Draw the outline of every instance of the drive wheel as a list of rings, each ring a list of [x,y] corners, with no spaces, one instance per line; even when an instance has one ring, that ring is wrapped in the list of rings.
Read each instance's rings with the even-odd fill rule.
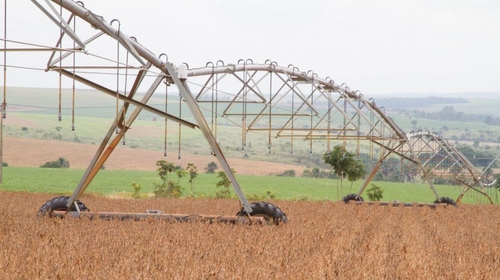
[[[360,195],[357,199],[356,196],[358,195],[354,194],[349,194],[345,196],[342,199],[342,200],[344,203],[348,203],[350,201],[364,201],[364,200]]]
[[[66,206],[70,198],[71,197],[65,196],[60,196],[52,199],[48,201],[41,207],[37,213],[38,218],[39,217],[47,215],[51,217],[52,217],[53,210],[54,211],[68,211],[68,207]],[[79,201],[77,201],[78,209],[81,211],[89,211],[89,210],[85,205],[85,204]],[[70,207],[69,211],[76,211],[74,204]]]
[[[249,216],[256,217],[262,217],[266,220],[268,224],[273,224],[278,225],[282,222],[286,224],[288,222],[287,217],[280,208],[268,202],[255,202],[250,204],[252,211]],[[239,216],[243,216],[247,215],[247,211],[243,208],[235,215]]]
[[[437,204],[439,203],[444,204],[450,205],[457,206],[456,202],[451,198],[447,197],[442,197],[438,200],[435,200],[434,203]]]

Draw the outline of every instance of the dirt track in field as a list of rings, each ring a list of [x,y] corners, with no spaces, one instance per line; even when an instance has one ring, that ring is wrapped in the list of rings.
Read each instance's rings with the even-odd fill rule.
[[[459,207],[414,208],[346,205],[342,203],[274,201],[287,215],[290,223],[279,226],[260,226],[189,223],[171,223],[152,220],[136,222],[77,219],[35,218],[35,212],[54,195],[0,192],[0,274],[2,279],[498,279],[500,268],[500,208],[495,205],[463,205]],[[146,199],[134,200],[112,199],[85,194],[81,199],[92,211],[143,212],[147,209],[160,209],[167,213],[173,213],[234,215],[240,204],[235,200],[181,199]]]
[[[4,150],[3,161],[8,163],[9,166],[38,167],[46,162],[56,160],[60,157],[66,158],[70,163],[70,168],[75,168],[82,169],[86,168],[94,155],[99,146],[95,145],[81,144],[76,143],[59,141],[36,140],[21,138],[12,138],[6,137],[3,144]],[[184,168],[191,162],[195,164],[202,173],[209,162],[213,161],[217,163],[217,158],[209,155],[205,156],[184,154],[179,161],[176,153],[171,153],[166,157],[159,151],[144,150],[118,146],[108,159],[105,164],[106,169],[111,170],[117,169],[128,170],[146,170],[153,171],[157,168],[155,164],[157,160],[166,160]],[[240,159],[228,158],[231,167],[236,170],[238,174],[251,175],[266,175],[291,169],[295,170],[297,174],[302,174],[304,167],[277,163]]]

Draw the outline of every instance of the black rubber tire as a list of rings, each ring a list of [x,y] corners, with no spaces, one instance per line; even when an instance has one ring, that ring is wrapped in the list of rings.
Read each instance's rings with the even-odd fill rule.
[[[68,200],[69,202],[70,197],[66,196],[60,196],[52,199],[48,201],[43,205],[42,206],[37,213],[38,218],[39,217],[47,215],[51,217],[52,217],[52,212],[55,211],[64,211],[68,210],[67,204]],[[89,211],[89,210],[85,205],[85,204],[77,200],[77,204],[80,211]],[[72,206],[69,210],[70,211],[76,211],[76,210],[73,204]]]
[[[439,203],[450,205],[457,206],[456,202],[451,198],[447,197],[442,197],[438,200],[436,200],[432,203],[438,204]]]
[[[350,201],[364,201],[364,199],[360,196],[357,198],[356,199],[357,194],[349,194],[347,195],[342,198],[342,200],[344,203],[348,203]]]
[[[252,211],[249,216],[265,217],[264,218],[268,223],[278,225],[282,222],[285,224],[288,222],[287,217],[283,211],[278,207],[271,203],[267,202],[254,202],[250,204]],[[247,214],[246,210],[243,208],[235,215],[240,216],[246,216]]]

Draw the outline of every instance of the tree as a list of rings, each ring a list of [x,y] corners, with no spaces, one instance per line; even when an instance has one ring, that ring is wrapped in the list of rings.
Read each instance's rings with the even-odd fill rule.
[[[218,167],[216,163],[214,162],[210,162],[206,167],[205,169],[206,173],[213,173],[211,174],[215,173],[215,170],[219,168]]]
[[[314,178],[318,178],[320,175],[320,169],[317,167],[316,167],[312,169],[312,175]]]
[[[384,192],[382,188],[372,183],[370,188],[367,191],[368,199],[369,197],[370,201],[380,201],[383,197],[383,192]]]
[[[156,166],[158,166],[157,171],[159,175],[162,180],[167,180],[169,176],[169,174],[175,170],[175,166],[173,163],[167,162],[164,160],[160,160],[156,162]]]
[[[449,130],[449,128],[445,125],[441,128],[442,133],[443,137]]]
[[[352,187],[354,182],[360,179],[362,179],[366,172],[364,164],[361,161],[357,160],[352,168],[349,173],[348,180],[349,181],[351,182],[350,189],[349,193],[350,192],[352,191]]]
[[[475,140],[473,143],[473,146],[474,148],[478,148],[480,143],[480,141],[479,140]]]
[[[334,147],[333,151],[328,152],[323,155],[323,159],[325,163],[330,165],[340,181],[340,187],[342,193],[342,183],[344,178],[346,178],[350,181],[353,182],[362,178],[365,172],[365,169],[363,164],[360,160],[356,159],[354,154],[349,152],[342,145],[338,145]],[[337,197],[340,197],[339,193],[338,184],[337,182]]]
[[[417,120],[413,120],[411,121],[412,127],[412,128],[416,129],[417,127],[416,128],[417,122]]]
[[[290,177],[295,177],[296,175],[296,171],[292,169],[289,169],[284,171],[279,175],[277,176]]]
[[[230,189],[231,182],[224,171],[219,171],[217,177],[218,178],[220,178],[220,181],[216,183],[216,188],[220,188],[216,191],[216,198],[230,198],[231,194]],[[233,174],[236,173],[233,168],[232,170]]]
[[[195,192],[193,190],[194,181],[198,174],[197,167],[192,163],[188,163],[187,166],[186,170],[189,172],[190,178],[189,182],[191,185],[191,193]]]
[[[186,170],[182,169],[176,169],[175,172],[178,178],[178,182],[176,183],[180,184],[180,179],[187,175],[189,173]]]
[[[139,192],[142,187],[141,186],[141,185],[134,182],[133,181],[132,186],[134,190],[132,194],[132,197],[136,199],[140,198],[140,196]]]
[[[156,161],[156,166],[158,166],[157,171],[163,183],[159,184],[154,183],[155,187],[154,193],[156,197],[180,197],[182,194],[182,188],[179,184],[174,182],[170,180],[170,173],[174,172],[175,168],[175,164],[162,160]]]
[[[70,166],[69,161],[62,157],[57,160],[49,162],[47,162],[39,167],[43,168],[69,168]]]
[[[310,174],[312,174],[310,170],[308,169],[304,169],[303,172],[304,173],[300,176],[305,177],[309,177],[313,176]]]

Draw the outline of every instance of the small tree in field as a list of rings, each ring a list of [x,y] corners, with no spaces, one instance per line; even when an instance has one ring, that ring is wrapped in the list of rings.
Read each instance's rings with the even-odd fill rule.
[[[192,163],[188,163],[187,166],[186,170],[189,172],[190,179],[189,182],[191,185],[191,193],[195,192],[194,191],[193,189],[194,181],[198,174],[197,167]]]
[[[215,194],[216,198],[230,198],[231,194],[230,190],[231,182],[224,171],[219,171],[217,177],[218,178],[220,178],[220,181],[216,183],[216,188],[218,188],[218,189]],[[232,170],[233,174],[236,173],[233,168]]]
[[[176,169],[175,172],[178,178],[178,179],[177,183],[180,184],[180,179],[186,176],[189,173],[186,170],[182,169]]]
[[[47,162],[39,167],[43,168],[69,168],[70,166],[69,161],[62,157],[57,160],[51,162]]]
[[[341,191],[343,194],[342,185],[343,179],[346,178],[352,183],[357,180],[361,179],[365,173],[365,169],[363,163],[358,159],[356,159],[354,154],[347,151],[342,145],[338,145],[334,147],[333,151],[328,152],[323,155],[323,159],[325,163],[329,164],[332,168],[335,174],[339,178]],[[337,182],[337,197],[339,197],[339,185]]]
[[[383,197],[383,192],[384,192],[382,188],[372,183],[370,188],[367,190],[367,194],[370,201],[380,201]]]
[[[358,180],[362,179],[366,172],[365,167],[361,162],[361,161],[358,160],[354,165],[348,174],[348,181],[351,182],[350,188],[349,192],[353,191],[352,190],[353,183]]]
[[[132,186],[134,190],[132,194],[132,197],[136,199],[140,198],[140,196],[139,192],[142,187],[141,186],[141,185],[134,182],[133,181]]]
[[[215,173],[215,170],[219,168],[218,167],[216,163],[214,162],[210,162],[206,167],[205,169],[206,173],[211,173],[211,174]]]
[[[157,171],[162,181],[161,185],[155,183],[155,189],[154,191],[155,197],[180,197],[182,194],[182,188],[179,183],[176,183],[170,180],[170,173],[174,172],[175,168],[175,164],[162,160],[155,162],[158,167]]]

